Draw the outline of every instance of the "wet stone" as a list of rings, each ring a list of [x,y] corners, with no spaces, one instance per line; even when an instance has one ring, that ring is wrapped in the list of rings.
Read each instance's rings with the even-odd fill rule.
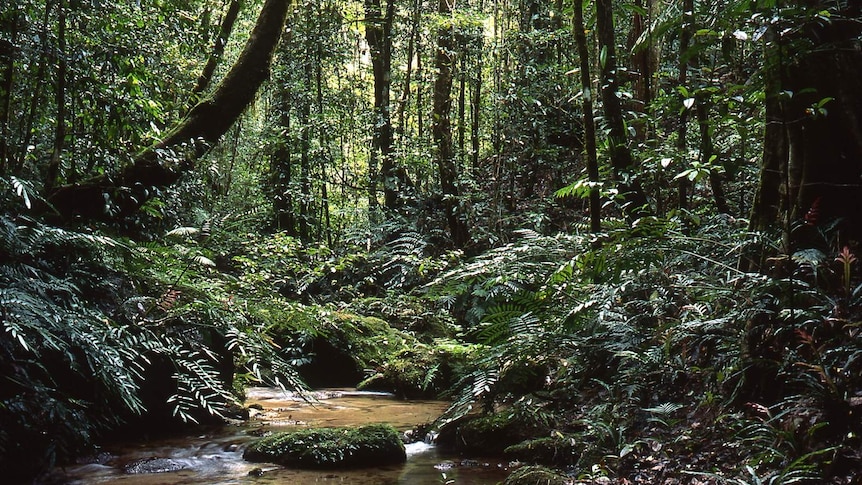
[[[163,473],[179,471],[188,468],[186,464],[180,461],[168,458],[152,457],[131,462],[124,467],[124,472],[128,474],[142,474]]]

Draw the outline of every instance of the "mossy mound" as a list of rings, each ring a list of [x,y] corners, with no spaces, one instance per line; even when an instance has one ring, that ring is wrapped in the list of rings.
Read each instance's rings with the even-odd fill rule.
[[[453,446],[456,450],[462,453],[474,455],[500,455],[507,447],[545,433],[534,425],[525,422],[507,413],[501,413],[478,417],[470,417],[455,424],[456,428]],[[441,429],[437,442],[446,445],[446,436],[452,434],[449,430]]]
[[[560,436],[546,437],[526,441],[507,447],[504,451],[504,456],[508,459],[528,463],[552,466],[563,466],[575,464],[583,452],[583,447],[576,439]]]
[[[507,477],[503,485],[571,485],[573,480],[552,470],[542,466],[526,466],[515,471]]]
[[[427,344],[416,342],[409,348],[403,349],[389,358],[383,365],[377,367],[377,372],[359,384],[358,388],[362,389],[390,391],[407,398],[433,398],[450,388],[454,383],[464,375],[468,364],[477,354],[481,346],[474,344],[463,344],[447,339],[436,339],[433,343]]]
[[[249,446],[243,454],[244,459],[253,462],[270,462],[290,467],[314,469],[332,469],[370,467],[404,463],[406,459],[405,449],[397,431],[389,425],[377,424],[354,428],[320,428],[274,434],[260,439]]]

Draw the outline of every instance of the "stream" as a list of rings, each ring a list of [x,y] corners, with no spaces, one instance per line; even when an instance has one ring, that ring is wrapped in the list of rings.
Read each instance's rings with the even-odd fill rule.
[[[70,484],[105,484],[150,485],[185,484],[281,484],[332,483],[360,485],[407,484],[438,484],[445,483],[475,485],[501,483],[508,473],[506,465],[500,459],[464,458],[442,452],[433,445],[422,442],[407,444],[407,463],[397,466],[331,471],[289,469],[272,464],[250,463],[242,459],[243,448],[256,436],[268,431],[285,431],[306,427],[343,426],[359,426],[371,423],[389,423],[401,432],[437,418],[446,408],[448,403],[442,401],[398,400],[390,394],[340,389],[315,391],[316,403],[305,402],[294,394],[276,389],[259,387],[248,389],[246,405],[258,405],[259,409],[252,409],[251,419],[240,423],[197,429],[193,433],[140,442],[106,444],[90,463],[66,467],[65,472]]]

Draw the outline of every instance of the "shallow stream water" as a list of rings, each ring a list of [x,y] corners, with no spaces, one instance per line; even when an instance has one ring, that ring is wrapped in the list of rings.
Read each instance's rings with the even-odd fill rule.
[[[331,483],[361,485],[408,484],[425,485],[445,483],[471,485],[495,484],[504,481],[507,472],[505,464],[496,459],[464,458],[443,453],[434,446],[421,442],[407,445],[408,460],[404,465],[341,471],[316,471],[289,469],[272,464],[249,463],[242,459],[243,448],[256,436],[269,431],[281,431],[309,427],[334,426],[358,426],[371,423],[389,423],[402,432],[434,419],[445,410],[447,403],[440,401],[402,401],[388,394],[340,390],[315,391],[316,403],[307,403],[293,394],[270,388],[249,388],[246,405],[259,404],[261,409],[253,409],[250,421],[199,430],[195,433],[154,440],[105,445],[92,463],[68,467],[65,471],[72,484],[107,484],[146,485],[181,484],[296,484]]]

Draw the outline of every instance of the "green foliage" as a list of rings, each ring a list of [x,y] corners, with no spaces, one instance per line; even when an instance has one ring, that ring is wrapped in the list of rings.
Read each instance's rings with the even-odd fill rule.
[[[766,454],[747,457],[752,466],[784,466],[783,479],[809,477],[831,455],[828,430],[834,425],[847,432],[849,397],[858,387],[853,374],[834,370],[855,368],[858,351],[847,339],[855,326],[835,322],[824,328],[821,315],[829,314],[833,300],[794,280],[792,284],[734,270],[731,259],[751,243],[750,235],[733,229],[725,218],[715,218],[694,225],[690,219],[643,221],[646,236],[633,237],[626,232],[610,233],[595,244],[588,238],[532,238],[499,252],[494,250],[440,276],[433,291],[461,296],[473,308],[482,309],[482,319],[473,322],[473,337],[488,346],[472,371],[457,386],[460,390],[445,419],[456,419],[481,402],[486,410],[502,405],[516,409],[530,396],[533,413],[548,412],[552,423],[557,410],[580,406],[580,440],[590,443],[581,466],[601,458],[608,472],[620,471],[629,460],[675,438],[663,434],[680,427],[686,412],[714,412],[745,399],[770,399],[766,396],[805,388],[804,398],[790,398],[777,405],[781,415],[767,434],[740,433],[737,437],[747,450],[762,448]],[[856,264],[845,250],[837,256],[834,273],[843,292],[845,266]],[[787,383],[785,390],[757,381],[766,375]],[[776,430],[789,428],[794,437],[775,437]],[[758,423],[735,417],[743,430]],[[778,361],[773,349],[786,349]],[[816,264],[826,265],[827,257],[819,257]],[[645,424],[654,436],[643,436]],[[832,440],[845,441],[837,431]],[[545,405],[534,396],[545,396]]]
[[[15,221],[6,216],[0,217],[0,325],[0,375],[5,383],[0,398],[0,447],[5,460],[21,460],[38,468],[66,459],[85,450],[100,433],[130,420],[175,417],[188,423],[223,416],[237,403],[232,387],[234,364],[248,370],[250,378],[283,384],[291,388],[302,388],[292,367],[275,349],[247,314],[237,311],[241,304],[228,298],[205,247],[200,244],[210,230],[182,228],[170,232],[171,245],[125,243],[101,235],[75,232],[47,226],[22,217]],[[19,471],[33,473],[25,465]]]

